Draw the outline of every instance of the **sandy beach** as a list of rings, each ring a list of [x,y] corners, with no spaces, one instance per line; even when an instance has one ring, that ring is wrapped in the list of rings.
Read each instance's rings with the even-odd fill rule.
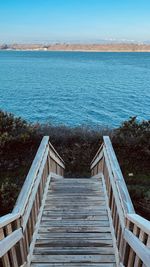
[[[69,51],[98,52],[150,52],[150,45],[146,44],[128,44],[124,43],[118,44],[65,44],[57,43],[55,44],[49,44],[45,45],[41,44],[18,44],[4,45],[0,45],[0,50],[17,50],[30,51],[28,50],[35,51]]]

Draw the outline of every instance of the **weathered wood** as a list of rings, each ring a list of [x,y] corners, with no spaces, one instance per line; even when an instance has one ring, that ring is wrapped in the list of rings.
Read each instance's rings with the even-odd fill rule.
[[[101,233],[103,232],[97,233],[80,233],[82,232],[78,233],[77,232],[73,233],[69,233],[67,232],[63,233],[57,232],[59,233],[41,233],[37,234],[37,239],[54,239],[61,238],[59,239],[65,238],[69,239],[72,238],[70,239],[77,238],[78,239],[82,238],[82,239],[84,238],[88,240],[90,238],[97,239],[95,240],[100,239],[112,239],[111,233],[110,232],[108,233]]]
[[[36,179],[33,190],[32,191],[31,197],[29,197],[28,202],[28,206],[24,215],[23,216],[23,224],[22,226],[24,230],[25,228],[27,223],[30,215],[31,210],[33,206],[33,205],[36,195],[42,176],[43,170],[44,170],[44,166],[45,166],[48,154],[48,149],[46,149],[45,154],[43,158],[43,160],[41,164],[41,167]]]
[[[54,161],[55,162],[60,166],[63,168],[65,168],[64,163],[63,164],[62,159],[59,159],[58,154],[56,157],[56,155],[51,149],[50,154],[50,159],[51,157]],[[57,172],[56,171],[56,173],[57,173]]]
[[[110,140],[109,137],[105,136],[104,137],[104,145],[109,156],[110,164],[111,164],[111,168],[114,174],[115,179],[118,187],[122,203],[124,208],[127,213],[133,213],[135,212],[134,209],[130,196],[121,171],[119,164],[114,151]]]
[[[41,205],[37,219],[35,227],[35,229],[32,240],[30,247],[30,252],[28,256],[28,265],[30,266],[31,261],[31,257],[34,249],[35,243],[36,240],[39,227],[42,214],[45,202],[46,197],[47,195],[49,184],[51,180],[51,176],[49,175],[45,185],[44,194],[43,192],[43,197]]]
[[[18,267],[19,266],[18,263],[16,251],[16,249],[14,245],[10,250],[10,256],[13,267]],[[6,231],[7,235],[10,235],[12,232],[12,228],[11,224],[8,224],[6,227]]]
[[[51,143],[49,143],[50,151],[51,152],[52,150],[57,157],[57,158],[61,159],[60,160],[64,165],[63,169],[64,167],[65,169],[65,166],[64,161],[55,149]],[[50,155],[51,157],[51,154]]]
[[[133,249],[131,247],[130,250],[128,259],[128,263],[127,267],[133,266],[135,258],[135,253]],[[133,232],[137,237],[138,231],[138,227],[135,225],[134,224]]]
[[[91,162],[91,166],[92,164],[98,156],[103,148],[103,144],[102,143],[98,150]],[[92,168],[91,167],[91,169],[92,169]]]
[[[115,263],[115,259],[114,255],[49,255],[36,255],[32,257],[32,262],[37,262],[50,263],[48,262],[55,263],[66,263],[64,262],[71,263],[100,263],[98,262],[105,263]]]
[[[18,198],[15,206],[13,212],[20,212],[21,216],[23,214],[24,210],[25,207],[28,201],[29,196],[33,187],[34,181],[38,172],[40,166],[46,149],[48,145],[49,137],[45,136],[42,140],[42,141],[35,157],[29,172],[27,176],[21,191]]]
[[[8,224],[16,220],[20,217],[20,214],[18,213],[10,213],[6,215],[0,217],[0,228],[2,228]]]
[[[66,220],[68,219],[73,221],[74,220],[82,221],[82,220],[86,221],[84,220],[97,221],[108,221],[108,216],[104,214],[107,212],[105,211],[103,215],[102,211],[100,215],[93,215],[77,214],[72,214],[74,215],[70,214],[56,215],[51,216],[53,215],[43,217],[43,219],[45,222],[47,217],[47,220],[52,221],[50,220],[55,220],[59,221],[62,220]]]
[[[12,213],[9,214],[0,218],[0,256],[2,257],[2,261],[3,267],[15,267],[22,266],[26,263],[31,246],[31,242],[34,234],[36,222],[42,203],[43,196],[49,174],[58,179],[63,178],[59,175],[64,172],[61,170],[64,169],[64,163],[58,154],[51,145],[49,146],[49,137],[44,137],[41,143],[39,148],[26,179]],[[51,172],[49,161],[50,157],[53,157],[54,162],[56,166],[56,170],[57,174]],[[49,183],[47,187],[48,190]]]
[[[101,172],[106,187],[105,196],[107,195],[109,208],[110,208],[110,215],[109,219],[111,228],[113,225],[114,238],[115,236],[116,249],[119,250],[118,252],[120,263],[118,263],[120,267],[124,265],[130,267],[132,266],[137,267],[143,267],[148,266],[148,259],[147,261],[148,253],[148,240],[150,240],[150,222],[135,213],[132,202],[129,195],[122,173],[111,143],[109,137],[104,137],[104,142],[91,163],[91,172],[93,176],[94,174],[94,179],[99,177]],[[100,152],[104,156],[100,158]],[[135,245],[137,240],[137,246]]]
[[[0,257],[2,257],[2,262],[3,266],[12,267],[10,266],[10,262],[9,258],[8,253],[4,253],[6,254],[2,254]],[[4,232],[2,228],[0,228],[0,243],[2,239],[3,240],[5,237]]]
[[[31,267],[79,267],[79,266],[81,267],[81,263],[33,263],[32,262]],[[89,263],[85,262],[87,263],[82,263],[82,267],[111,267],[115,267],[117,265],[113,263],[92,263],[92,266],[91,265],[91,263]]]
[[[39,231],[39,233],[60,233],[58,232],[63,233],[76,233],[74,232],[81,233],[79,232],[84,233],[93,233],[91,232],[98,233],[110,233],[110,227],[108,226],[96,226],[90,225],[92,226],[60,226],[62,227],[56,226],[44,227],[40,226]]]
[[[16,230],[2,240],[0,242],[0,257],[1,257],[9,251],[23,236],[21,227],[20,229]]]
[[[82,255],[87,255],[91,254],[96,255],[96,254],[101,255],[112,255],[114,254],[114,250],[113,247],[52,247],[48,246],[50,247],[35,247],[34,252],[35,256],[36,254],[47,255]]]
[[[126,228],[125,230],[124,237],[127,242],[132,248],[142,261],[147,267],[149,267],[150,259],[150,251],[136,236],[128,230]]]
[[[93,226],[91,225],[96,226],[106,226],[106,227],[110,226],[110,224],[108,220],[104,221],[98,221],[100,220],[95,221],[89,220],[90,221],[86,220],[66,220],[64,219],[63,221],[51,220],[52,221],[48,220],[48,221],[41,220],[41,226],[60,226],[58,227],[65,226]]]
[[[81,179],[81,184],[79,179],[69,179],[69,185],[62,183],[66,180],[61,180],[61,184],[58,180],[52,180],[52,182],[48,192],[39,228],[35,245],[35,249],[33,253],[32,264],[39,261],[52,263],[56,264],[61,262],[62,264],[67,263],[80,262],[80,264],[87,262],[91,262],[92,266],[97,262],[102,263],[103,261],[115,263],[115,259],[113,247],[106,206],[105,200],[101,201],[101,191],[104,195],[102,182],[100,178],[97,178],[92,181],[88,179]],[[98,250],[99,248],[99,253],[94,252],[94,248]],[[94,204],[92,204],[93,198],[94,200]],[[80,200],[82,204],[80,206]],[[96,186],[94,185],[96,181]],[[97,193],[97,197],[95,197]]]
[[[99,162],[102,158],[103,156],[103,150],[101,151],[100,152],[96,158],[95,157],[95,162],[94,160],[91,166],[91,169],[93,169]]]
[[[127,219],[129,220],[142,230],[147,234],[150,235],[150,221],[149,221],[142,217],[137,214],[127,214]]]
[[[91,170],[93,177],[90,179],[62,178],[65,166],[63,161],[52,145],[48,143],[49,137],[44,137],[42,141],[20,194],[15,207],[12,213],[0,218],[0,255],[2,258],[3,267],[18,267],[26,262],[33,267],[59,266],[74,267],[80,266],[107,267],[118,266],[123,267],[123,263],[128,267],[148,267],[150,260],[150,222],[135,213],[128,191],[112,146],[108,137],[104,137],[104,142],[95,156],[91,164]],[[50,177],[52,177],[51,182],[49,187]],[[119,258],[116,251],[119,250]]]

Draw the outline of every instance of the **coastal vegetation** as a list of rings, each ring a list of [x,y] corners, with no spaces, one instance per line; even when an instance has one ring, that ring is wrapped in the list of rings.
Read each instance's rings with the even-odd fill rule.
[[[139,122],[136,117],[132,117],[127,121],[123,122],[119,128],[115,129],[104,129],[100,127],[93,128],[86,126],[81,126],[72,128],[61,125],[60,126],[56,126],[49,124],[31,124],[20,118],[16,117],[12,114],[0,111],[0,195],[0,214],[5,214],[10,211],[13,207],[36,152],[41,140],[44,135],[49,135],[51,143],[52,143],[64,160],[66,164],[65,176],[70,177],[85,177],[90,176],[90,171],[89,167],[91,161],[102,141],[103,135],[109,135],[111,139],[125,179],[134,205],[137,212],[150,220],[150,134],[150,121],[143,121]]]

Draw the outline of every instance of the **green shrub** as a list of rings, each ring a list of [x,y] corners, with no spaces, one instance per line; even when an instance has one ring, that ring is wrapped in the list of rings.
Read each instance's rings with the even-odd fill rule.
[[[5,178],[5,179],[4,183],[3,181],[0,187],[0,195],[1,211],[2,215],[3,213],[7,213],[11,210],[14,205],[19,192],[19,189],[17,184],[11,182],[9,178]]]

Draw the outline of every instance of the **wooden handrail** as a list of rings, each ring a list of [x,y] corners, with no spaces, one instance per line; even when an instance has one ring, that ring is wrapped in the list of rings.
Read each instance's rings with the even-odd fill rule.
[[[116,183],[116,187],[118,188],[118,192],[120,196],[124,211],[124,212],[128,213],[132,213],[136,212],[134,210],[133,204],[130,197],[126,184],[121,171],[117,158],[114,151],[109,137],[108,136],[104,136],[104,150],[105,148],[110,162],[111,169],[113,173],[114,178]]]
[[[22,188],[15,205],[13,212],[20,212],[20,214],[23,214],[24,212],[25,207],[28,201],[28,199],[35,181],[38,171],[39,173],[40,166],[44,156],[46,149],[48,145],[49,137],[45,136],[42,141],[39,147],[35,157],[32,163],[32,165],[26,178]]]
[[[96,158],[97,158],[103,147],[103,143],[98,150],[96,154],[93,159],[92,158],[91,164],[91,166],[93,162],[94,163]]]
[[[57,175],[57,177],[62,177],[64,174],[64,162],[54,148],[49,142],[49,137],[45,136],[42,140],[25,181],[18,198],[15,206],[12,212],[0,218],[0,254],[1,260],[0,264],[4,267],[9,267],[13,266],[18,267],[23,265],[27,262],[29,257],[30,247],[32,244],[34,233],[40,212],[42,201],[48,189],[48,185],[52,176]]]
[[[64,165],[64,161],[60,156],[51,143],[49,143],[50,148],[60,160]]]
[[[127,214],[127,218],[131,223],[136,224],[138,228],[139,228],[145,233],[148,235],[150,235],[150,222],[144,218],[140,216],[137,214]]]
[[[91,172],[92,176],[96,176],[100,175],[102,178],[104,186],[106,189],[107,196],[106,198],[109,210],[111,221],[113,226],[114,242],[117,250],[117,254],[119,258],[120,266],[130,267],[135,266],[149,266],[150,260],[150,222],[147,220],[136,214],[124,179],[117,159],[110,140],[108,136],[105,136],[103,142],[91,163]]]
[[[19,217],[20,219],[20,213],[10,213],[5,215],[1,217],[0,218],[0,228],[1,228],[14,221],[18,219]]]

